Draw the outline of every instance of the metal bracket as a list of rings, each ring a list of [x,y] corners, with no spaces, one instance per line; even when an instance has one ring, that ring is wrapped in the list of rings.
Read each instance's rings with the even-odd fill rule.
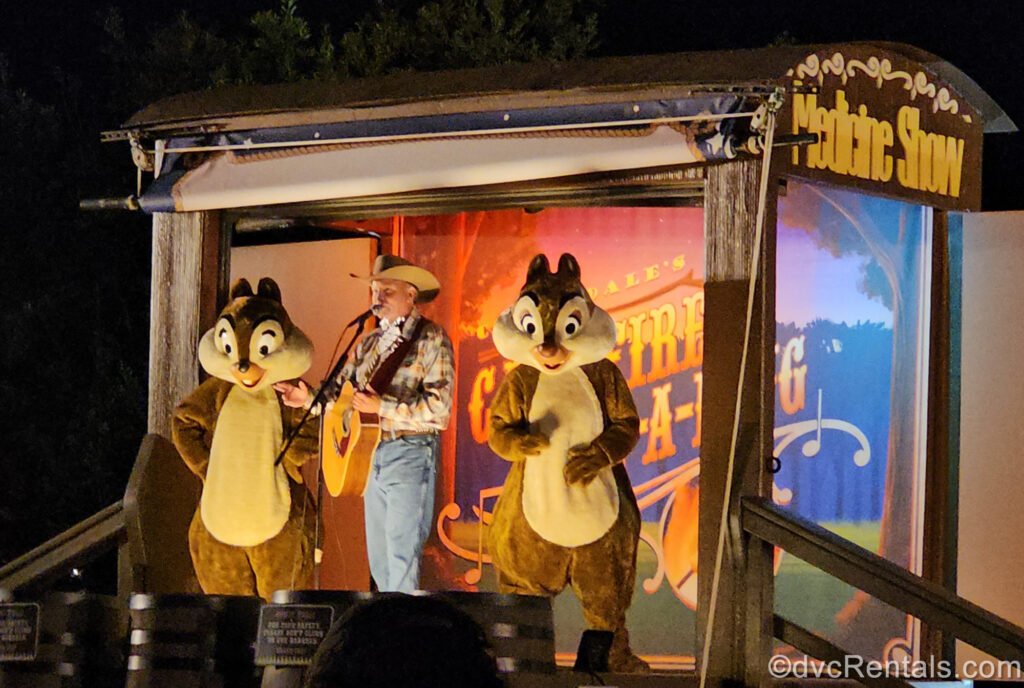
[[[153,156],[145,150],[141,143],[138,132],[129,132],[128,136],[133,162],[140,171],[150,172],[154,171],[155,166]]]

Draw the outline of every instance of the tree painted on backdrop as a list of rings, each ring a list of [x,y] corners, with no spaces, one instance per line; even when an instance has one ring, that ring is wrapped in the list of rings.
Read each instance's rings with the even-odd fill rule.
[[[859,255],[865,257],[860,288],[868,296],[879,300],[893,311],[892,372],[889,398],[891,409],[916,409],[924,400],[917,396],[917,337],[919,320],[927,315],[920,311],[917,275],[921,253],[919,226],[913,226],[912,214],[921,211],[914,206],[808,184],[790,184],[785,201],[780,206],[780,223],[809,232],[820,246],[835,256]],[[909,413],[891,413],[886,456],[886,473],[879,554],[904,567],[911,566],[911,525],[913,521],[914,461],[919,449],[915,432],[916,414]],[[891,637],[903,637],[907,616],[859,592],[839,615],[841,642],[849,651],[877,657],[882,648],[872,645],[884,634],[883,642]]]

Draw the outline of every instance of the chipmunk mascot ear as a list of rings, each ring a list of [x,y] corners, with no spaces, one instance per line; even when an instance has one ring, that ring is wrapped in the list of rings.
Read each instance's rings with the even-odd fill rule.
[[[212,329],[205,333],[199,344],[199,361],[211,376],[176,406],[172,423],[173,442],[189,468],[203,483],[201,498],[189,530],[190,551],[200,585],[206,594],[258,595],[268,600],[276,589],[312,588],[312,560],[315,511],[298,467],[317,452],[317,424],[307,421],[279,464],[275,462],[286,438],[299,423],[303,410],[284,407],[271,386],[277,381],[296,379],[310,367],[313,347],[309,339],[293,324],[283,306],[279,288],[272,279],[263,278],[254,294],[247,280],[239,280],[231,289],[230,300]]]
[[[625,379],[616,366],[605,358],[616,343],[616,326],[610,315],[595,305],[581,283],[579,266],[573,255],[562,254],[557,272],[551,272],[545,255],[537,255],[530,264],[525,283],[515,303],[498,317],[492,337],[500,354],[520,364],[504,377],[490,411],[489,447],[512,464],[494,511],[488,542],[501,592],[554,596],[570,583],[580,602],[587,628],[615,633],[608,659],[609,671],[646,672],[650,667],[631,651],[624,617],[633,595],[640,524],[638,507],[623,462],[639,438],[639,418]]]

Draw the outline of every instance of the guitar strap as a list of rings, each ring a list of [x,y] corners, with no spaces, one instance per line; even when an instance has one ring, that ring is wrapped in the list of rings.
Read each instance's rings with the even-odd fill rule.
[[[400,343],[388,357],[377,366],[368,383],[371,388],[379,394],[384,394],[407,355],[420,336],[427,320],[422,315],[408,339]]]

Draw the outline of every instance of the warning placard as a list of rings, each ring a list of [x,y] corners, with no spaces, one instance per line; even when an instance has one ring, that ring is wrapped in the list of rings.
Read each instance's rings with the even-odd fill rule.
[[[10,604],[0,604],[0,661],[31,661],[35,660],[38,650],[40,606],[34,603],[14,603]]]
[[[334,611],[332,607],[327,605],[297,605],[287,604],[281,605],[269,604],[261,608],[255,656],[256,664],[261,666],[274,665],[308,665],[316,649],[327,633],[333,621]]]

